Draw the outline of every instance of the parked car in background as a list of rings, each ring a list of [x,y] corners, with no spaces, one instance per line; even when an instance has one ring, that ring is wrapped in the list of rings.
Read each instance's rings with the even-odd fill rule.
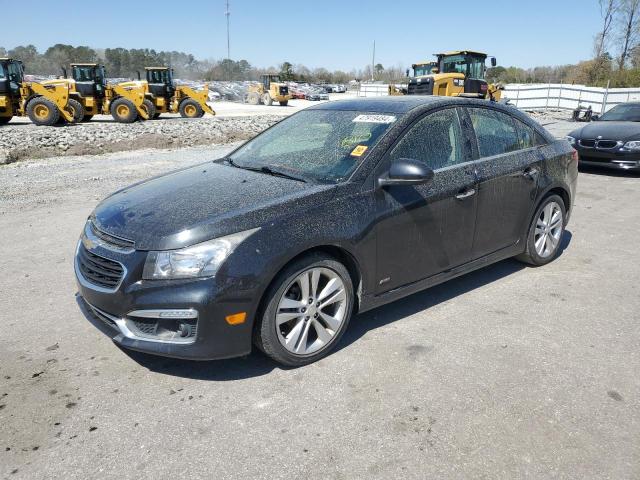
[[[631,102],[618,105],[600,116],[592,116],[593,122],[587,124],[582,127],[571,132],[567,138],[570,144],[577,150],[581,164],[624,170],[640,171],[640,102]]]
[[[408,96],[337,101],[314,106],[288,117],[222,158],[144,181],[118,191],[100,203],[85,222],[74,260],[80,304],[89,319],[121,347],[153,354],[190,359],[219,359],[249,354],[253,344],[283,365],[300,366],[320,359],[336,347],[352,316],[512,256],[538,267],[556,259],[575,198],[578,158],[565,140],[557,140],[526,115],[508,106],[466,98]],[[538,309],[535,297],[520,299]]]

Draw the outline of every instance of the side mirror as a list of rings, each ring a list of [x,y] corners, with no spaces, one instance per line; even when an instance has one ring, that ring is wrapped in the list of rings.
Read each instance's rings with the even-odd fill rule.
[[[496,57],[491,57],[491,65],[492,67],[496,67],[497,65],[497,61]]]
[[[424,163],[413,159],[401,158],[391,164],[389,171],[378,179],[378,183],[380,187],[396,185],[416,185],[429,183],[433,179],[434,171]]]
[[[410,69],[406,69],[406,77],[409,77],[410,75]]]

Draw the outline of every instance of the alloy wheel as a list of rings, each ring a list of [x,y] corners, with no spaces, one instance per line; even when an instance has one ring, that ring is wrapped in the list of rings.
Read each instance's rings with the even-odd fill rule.
[[[276,328],[279,341],[284,348],[295,355],[308,355],[321,351],[333,342],[347,315],[349,300],[344,282],[336,272],[328,268],[322,267],[315,267],[304,271],[294,278],[285,289],[279,302],[276,314]]]
[[[556,251],[559,245],[563,231],[563,215],[561,207],[556,202],[552,201],[547,204],[541,211],[537,220],[534,237],[534,243],[537,254],[542,258],[547,258],[553,255]]]

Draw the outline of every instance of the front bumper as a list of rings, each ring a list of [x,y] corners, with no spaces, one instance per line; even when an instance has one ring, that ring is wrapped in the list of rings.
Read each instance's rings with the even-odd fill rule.
[[[636,171],[640,171],[640,152],[626,152],[618,150],[610,151],[606,151],[595,149],[586,149],[578,146],[576,149],[578,151],[580,164],[584,165],[601,167],[619,170]]]
[[[256,286],[226,277],[224,281],[213,278],[202,278],[186,280],[147,281],[141,279],[146,252],[135,251],[125,254],[112,251],[100,245],[93,245],[92,253],[120,262],[125,266],[125,274],[116,289],[109,290],[92,285],[83,275],[79,267],[77,253],[74,263],[78,289],[77,302],[86,318],[121,347],[146,353],[176,358],[196,360],[210,360],[236,357],[250,353],[252,346],[252,320],[257,309],[259,295]],[[187,312],[188,322],[197,322],[193,336],[185,338],[147,338],[136,329],[133,320],[139,320],[140,311],[153,317],[157,312]],[[246,311],[246,317],[243,323],[233,325],[227,322],[227,317]]]

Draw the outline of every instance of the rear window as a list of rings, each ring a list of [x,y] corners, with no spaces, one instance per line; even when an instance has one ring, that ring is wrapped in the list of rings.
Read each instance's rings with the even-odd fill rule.
[[[484,108],[468,108],[468,110],[476,136],[481,157],[488,157],[512,152],[520,149],[521,140],[512,117],[501,112]]]

